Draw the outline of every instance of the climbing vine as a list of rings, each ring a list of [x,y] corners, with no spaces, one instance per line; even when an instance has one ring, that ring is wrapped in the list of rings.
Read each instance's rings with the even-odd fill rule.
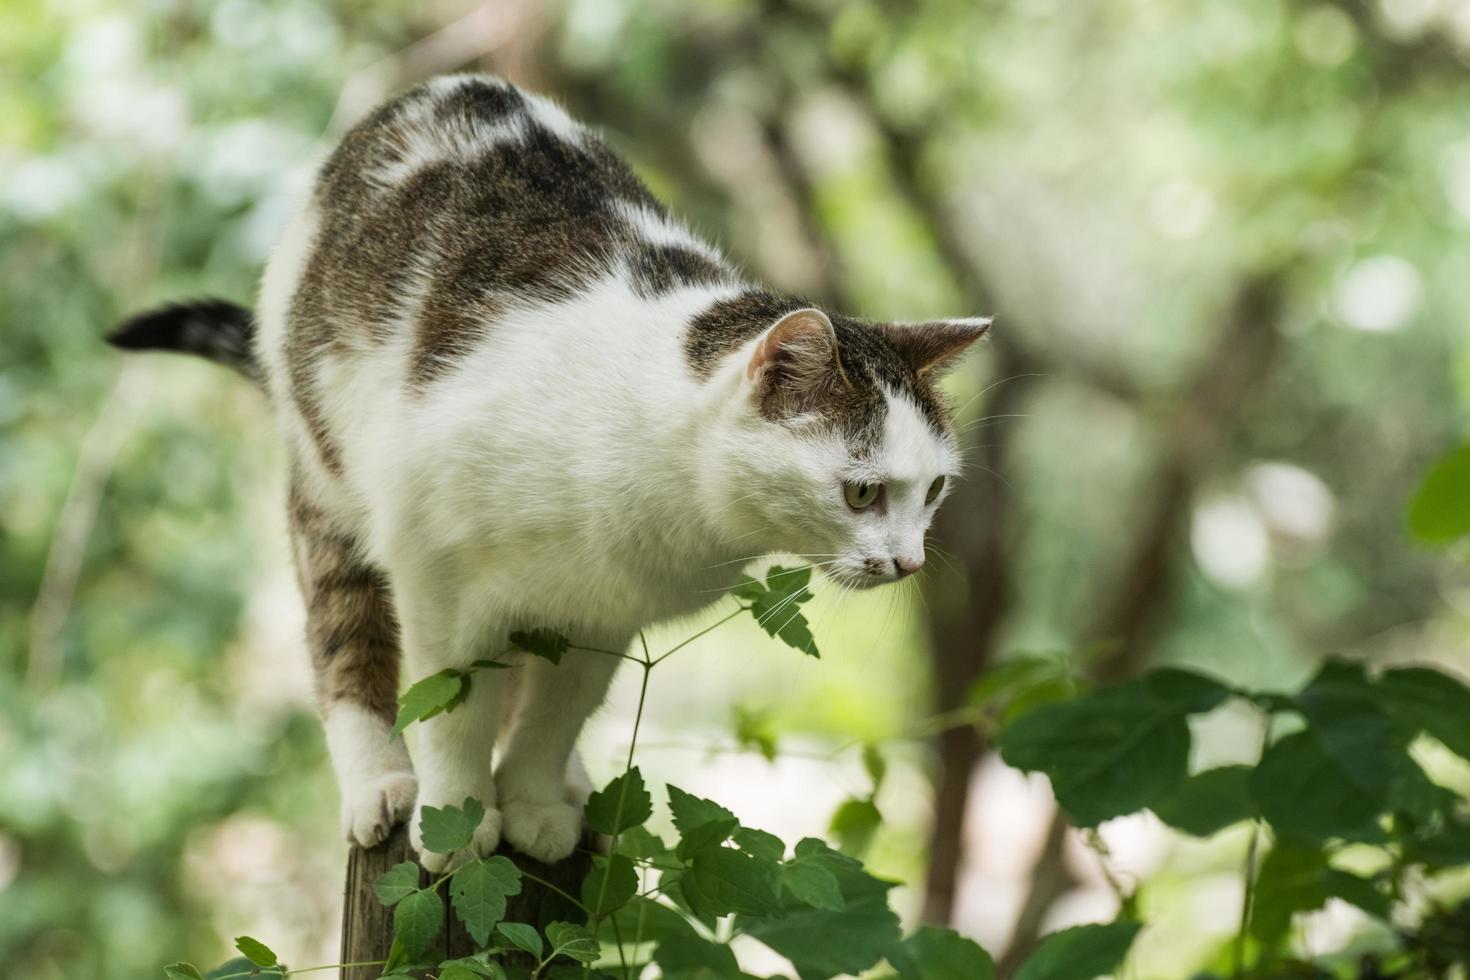
[[[1241,907],[1230,912],[1236,931],[1211,976],[1433,978],[1470,963],[1470,903],[1436,904],[1424,883],[1470,864],[1470,824],[1466,798],[1431,779],[1412,750],[1431,741],[1470,760],[1470,690],[1452,676],[1420,665],[1372,671],[1359,663],[1330,659],[1301,690],[1290,694],[1245,690],[1201,673],[1166,667],[1121,684],[1091,690],[1062,659],[1018,655],[977,685],[968,708],[934,727],[973,724],[997,739],[1003,759],[1016,768],[1047,774],[1061,810],[1082,830],[1145,808],[1183,834],[1204,838],[1241,823],[1251,827]],[[624,770],[586,802],[585,824],[604,838],[576,895],[560,890],[503,855],[473,859],[422,884],[418,864],[400,863],[375,882],[378,899],[393,909],[393,951],[379,966],[384,977],[424,975],[451,980],[636,980],[654,966],[666,980],[745,978],[730,942],[740,936],[759,941],[788,960],[802,980],[881,973],[892,980],[984,980],[995,975],[991,958],[979,945],[951,930],[924,926],[905,936],[887,898],[895,884],[872,875],[857,857],[883,819],[874,798],[887,769],[878,746],[863,748],[873,792],[844,801],[831,823],[838,849],[815,837],[789,843],[740,821],[732,809],[669,784],[661,801],[675,832],[668,839],[649,829],[656,803],[636,759],[637,736],[654,668],[704,633],[747,613],[770,635],[813,657],[818,649],[801,607],[810,597],[810,571],[777,568],[761,580],[746,578],[731,592],[737,606],[704,630],[655,656],[642,641],[639,654],[586,648],[546,628],[508,636],[508,647],[557,663],[571,649],[622,657],[642,669],[637,710]],[[1141,929],[1137,898],[1120,887],[1121,912],[1115,921],[1075,927],[1047,936],[1015,975],[1020,980],[1074,980],[1111,974],[1121,966]],[[1288,952],[1293,917],[1336,898],[1395,928],[1394,948],[1365,954],[1350,966],[1297,963]],[[1229,702],[1249,705],[1260,720],[1261,750],[1255,762],[1191,771],[1192,720]],[[460,706],[479,671],[509,669],[504,662],[484,660],[422,679],[402,694],[395,731]],[[290,969],[256,938],[239,938],[240,957],[205,975],[186,962],[167,967],[168,980],[208,980],[295,975],[340,965]],[[466,849],[484,813],[482,802],[467,798],[461,805],[423,809],[423,847],[450,856]],[[506,921],[507,902],[530,879],[553,891],[564,913],[544,923]],[[450,908],[477,946],[472,956],[445,958],[439,943],[448,913],[438,890],[446,884]],[[742,742],[770,757],[776,745],[747,717]],[[1372,872],[1341,861],[1350,847],[1373,855]]]

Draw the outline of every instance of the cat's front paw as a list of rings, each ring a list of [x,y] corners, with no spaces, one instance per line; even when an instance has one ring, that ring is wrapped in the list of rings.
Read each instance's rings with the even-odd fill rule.
[[[459,867],[476,859],[491,856],[499,845],[501,837],[502,819],[501,812],[492,806],[486,806],[484,816],[474,832],[469,846],[452,854],[443,854],[427,850],[422,843],[422,811],[425,804],[422,800],[414,810],[410,831],[410,842],[422,866],[431,873],[439,873]],[[428,806],[435,806],[434,802],[428,802]]]
[[[582,827],[581,810],[564,802],[536,803],[522,800],[504,802],[504,838],[521,853],[547,863],[560,861],[571,854],[581,837]]]
[[[412,772],[390,772],[356,786],[343,788],[341,807],[341,823],[344,835],[349,842],[364,848],[371,848],[381,843],[395,826],[403,822],[413,808],[417,792],[417,780]]]

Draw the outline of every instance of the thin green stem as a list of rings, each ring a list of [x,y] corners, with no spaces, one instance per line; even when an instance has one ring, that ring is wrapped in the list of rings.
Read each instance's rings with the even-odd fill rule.
[[[625,768],[625,776],[633,767],[633,762],[642,715],[644,710],[650,677],[653,667],[652,663],[644,666],[643,674],[641,679],[640,690]],[[620,798],[618,812],[621,817],[622,802]],[[625,780],[624,786],[625,790],[627,785]]]
[[[741,604],[738,609],[706,628],[693,635],[676,645],[653,660],[650,666],[654,666],[666,659],[674,653],[739,615],[750,610],[749,606]]]
[[[1251,830],[1243,871],[1244,877],[1244,886],[1238,930],[1233,943],[1233,977],[1240,978],[1244,972],[1246,940],[1252,909],[1256,881],[1255,864],[1261,826],[1260,819],[1252,819]]]
[[[612,656],[632,662],[641,664],[644,662],[638,658],[625,653],[603,648],[598,648],[585,646],[574,644],[568,644],[567,649],[585,652],[590,652]]]
[[[621,822],[629,783],[626,777],[632,768],[638,734],[645,705],[651,672],[653,667],[652,663],[640,662],[643,672],[631,739],[618,801],[615,811],[615,831]],[[596,907],[601,910],[605,901],[610,875],[604,874],[599,891]],[[620,835],[615,832],[610,839],[610,854],[616,854],[617,843]],[[594,916],[594,921],[600,921],[600,916]],[[621,943],[619,946],[621,956]]]
[[[1246,940],[1251,917],[1256,885],[1256,859],[1262,823],[1258,817],[1252,820],[1251,829],[1243,870],[1244,884],[1239,924],[1233,945],[1233,965],[1232,978],[1242,977],[1245,967]],[[1262,730],[1258,760],[1263,757],[1270,743],[1274,717],[1269,709],[1262,709]]]
[[[248,977],[286,976],[332,969],[349,969],[358,967],[379,966],[387,965],[385,960],[348,963],[337,963],[320,965],[311,967],[271,972],[274,968],[268,967],[260,967],[247,971],[222,975],[215,980],[237,980]]]
[[[615,914],[610,917],[610,921],[613,929],[615,941],[617,945],[619,959],[624,980],[630,980],[629,966],[627,962],[619,924]]]
[[[520,870],[521,876],[541,885],[569,901],[584,913],[588,912],[585,906],[576,898],[554,884],[524,870]]]

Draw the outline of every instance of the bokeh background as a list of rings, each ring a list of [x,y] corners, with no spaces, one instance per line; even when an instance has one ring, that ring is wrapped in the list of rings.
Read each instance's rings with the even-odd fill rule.
[[[907,918],[951,922],[1002,957],[1056,926],[1111,917],[1118,902],[1107,873],[1138,891],[1148,921],[1126,975],[1179,978],[1216,957],[1238,914],[1244,830],[1202,842],[1179,839],[1146,814],[1112,822],[1087,843],[1056,820],[1045,781],[1011,772],[988,752],[983,728],[960,724],[977,678],[1018,653],[1048,653],[1081,677],[1119,678],[1152,663],[1183,663],[1269,690],[1299,683],[1323,654],[1433,662],[1466,675],[1470,586],[1461,559],[1419,551],[1404,533],[1404,507],[1427,463],[1463,434],[1470,394],[1470,3],[1465,0],[1172,0],[557,2],[329,0],[5,0],[0,5],[0,962],[11,977],[137,978],[179,958],[213,964],[241,932],[266,938],[292,965],[334,962],[344,855],[284,538],[282,460],[260,395],[210,365],[160,356],[123,360],[98,339],[121,315],[161,300],[209,293],[249,302],[271,241],[335,137],[383,95],[438,72],[485,68],[556,97],[601,130],[689,223],[770,284],[873,318],[997,314],[992,343],[951,378],[974,465],[946,510],[922,586],[812,603],[822,660],[803,659],[741,622],[703,640],[656,672],[640,758],[645,774],[715,798],[787,839],[824,832],[837,805],[870,789],[858,747],[875,742],[889,763],[871,864],[907,884],[896,899]],[[1371,942],[1374,925],[1335,903],[1296,924],[1300,951],[1318,955]],[[586,741],[593,775],[610,776],[626,749],[633,698],[626,675]],[[1205,721],[1207,763],[1255,757],[1255,728],[1227,710]],[[1437,778],[1467,781],[1446,759]]]

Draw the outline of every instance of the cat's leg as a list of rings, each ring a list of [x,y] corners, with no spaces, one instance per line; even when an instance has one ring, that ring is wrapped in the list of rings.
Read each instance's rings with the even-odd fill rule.
[[[517,706],[507,745],[496,772],[506,839],[521,852],[543,861],[558,861],[571,853],[581,837],[581,807],[570,801],[574,795],[568,782],[581,772],[580,761],[573,763],[574,746],[587,717],[602,703],[619,660],[605,654],[569,650],[558,665],[535,657],[523,667]]]
[[[470,686],[462,704],[416,724],[415,756],[420,782],[417,807],[410,825],[410,839],[424,867],[433,873],[493,853],[500,841],[501,827],[491,757],[500,720],[507,670],[474,670],[465,682]],[[395,594],[404,628],[404,647],[412,678],[416,681],[446,668],[460,669],[488,654],[483,647],[484,625],[479,616],[467,616],[458,577],[445,570],[416,569],[394,578]],[[429,852],[422,847],[421,820],[424,807],[463,806],[466,798],[477,799],[486,810],[469,848],[452,856]]]
[[[307,631],[315,678],[315,692],[340,793],[342,830],[349,841],[368,848],[377,844],[410,813],[416,794],[416,781],[402,737],[389,738],[395,714],[399,663],[398,631],[385,576],[361,557],[356,538],[296,485],[291,489],[290,523],[296,567],[307,611]]]

